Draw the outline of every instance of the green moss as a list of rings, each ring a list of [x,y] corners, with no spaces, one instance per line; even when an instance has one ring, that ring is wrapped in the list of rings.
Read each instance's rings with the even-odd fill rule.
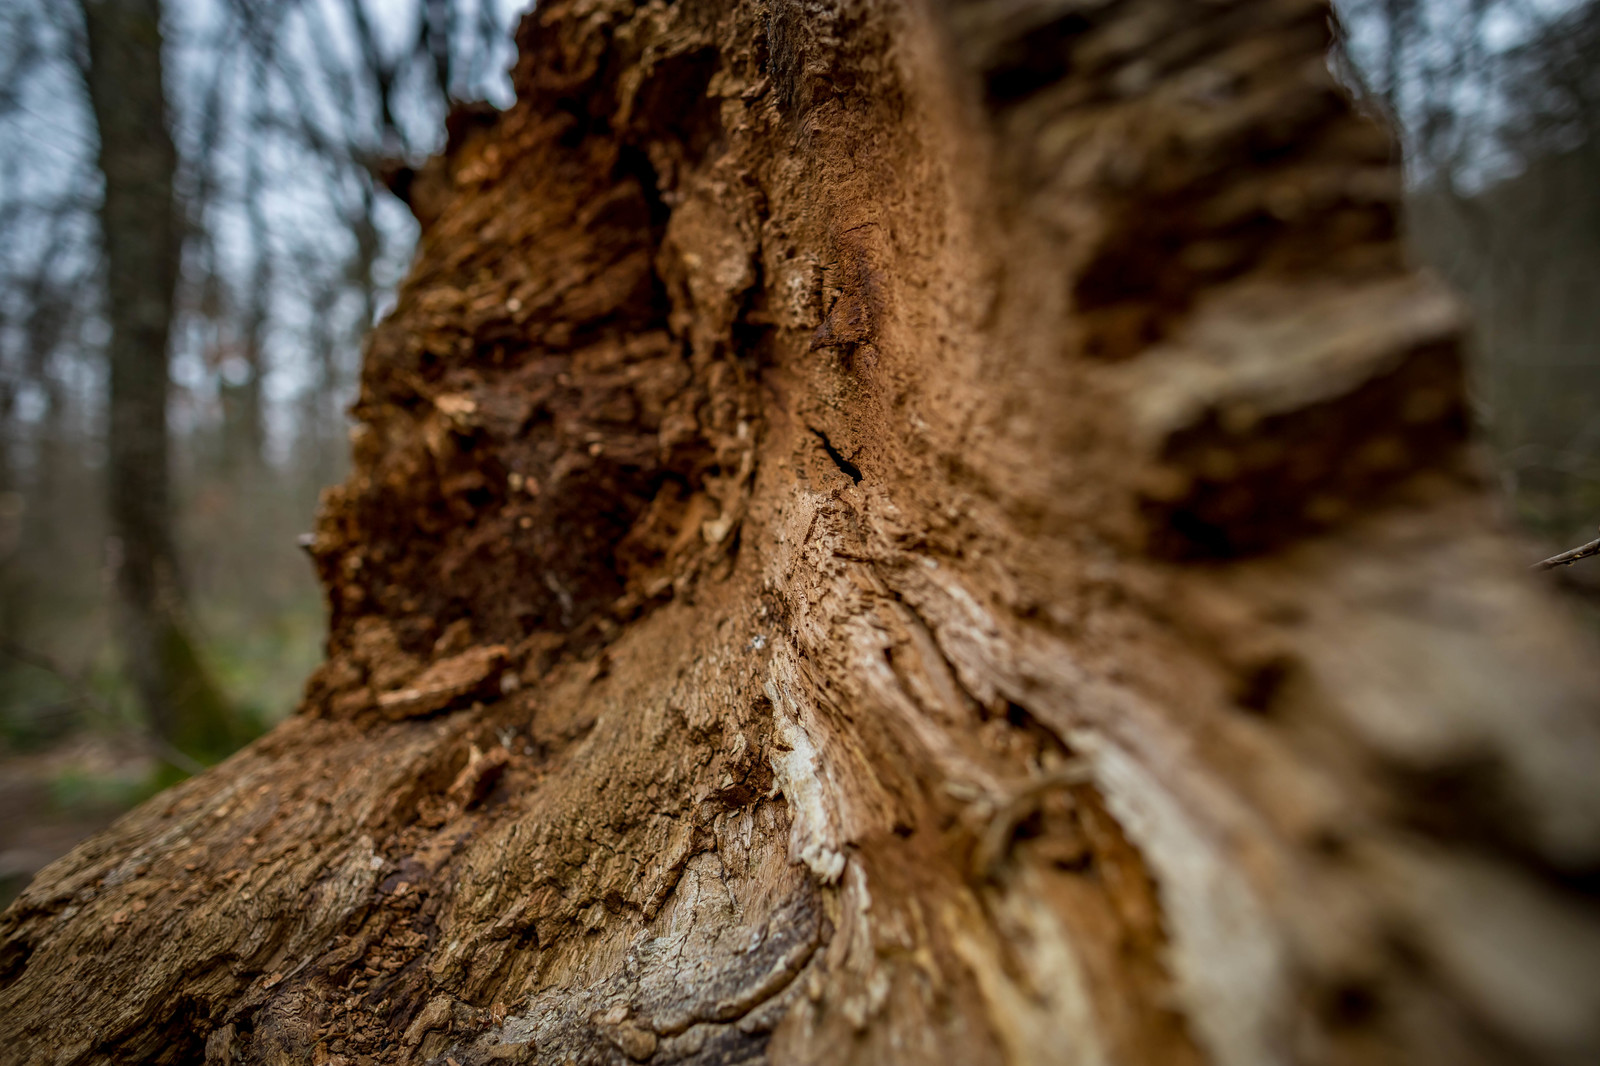
[[[167,741],[183,753],[204,764],[217,762],[261,733],[260,722],[231,703],[210,673],[192,641],[180,627],[168,624],[160,642],[161,664],[170,700]]]

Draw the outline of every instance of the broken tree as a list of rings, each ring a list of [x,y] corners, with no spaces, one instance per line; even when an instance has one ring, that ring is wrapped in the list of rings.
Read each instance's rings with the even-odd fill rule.
[[[409,194],[426,231],[396,312],[372,335],[356,417],[354,475],[326,498],[312,549],[332,606],[329,652],[294,719],[217,769],[158,797],[41,874],[0,924],[0,1042],[18,1062],[895,1062],[1580,1062],[1600,1054],[1600,914],[1587,894],[1600,870],[1600,663],[1500,532],[1464,442],[1459,323],[1450,300],[1403,264],[1396,238],[1397,171],[1384,133],[1355,113],[1327,72],[1327,11],[1312,0],[652,3],[549,0],[522,23],[515,107],[456,120],[449,153],[416,175]]]

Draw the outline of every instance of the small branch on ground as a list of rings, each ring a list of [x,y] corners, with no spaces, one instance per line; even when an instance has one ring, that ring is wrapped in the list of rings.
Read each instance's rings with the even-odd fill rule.
[[[1596,539],[1578,547],[1546,559],[1533,565],[1532,569],[1538,571],[1550,570],[1558,566],[1565,566],[1587,557],[1600,556],[1600,539]]]

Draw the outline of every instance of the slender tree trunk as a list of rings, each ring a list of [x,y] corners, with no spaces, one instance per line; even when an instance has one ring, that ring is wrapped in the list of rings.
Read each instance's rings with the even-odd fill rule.
[[[227,750],[231,738],[227,709],[201,663],[185,622],[178,563],[173,539],[168,460],[168,337],[180,256],[180,219],[174,203],[175,148],[168,128],[162,62],[161,3],[157,0],[82,0],[89,55],[87,86],[100,140],[99,164],[105,183],[100,223],[107,264],[110,381],[107,473],[112,533],[116,540],[118,627],[125,665],[154,731],[193,754],[214,754]]]
[[[1587,891],[1600,867],[1600,662],[1499,533],[1466,450],[1455,305],[1401,262],[1388,137],[1353,114],[1327,73],[1327,10],[1306,0],[657,4],[548,0],[522,23],[517,105],[438,164],[448,191],[397,304],[367,349],[350,480],[327,495],[312,550],[331,601],[329,652],[294,719],[217,770],[168,792],[44,872],[0,920],[0,1044],[24,1059],[232,1063],[1581,1063],[1600,1054],[1600,914]]]
[[[244,294],[242,320],[239,325],[244,376],[239,382],[224,382],[222,389],[224,408],[224,455],[227,468],[256,480],[264,471],[266,436],[265,400],[263,381],[266,371],[266,338],[274,273],[265,208],[260,151],[254,146],[247,146],[245,186],[247,225],[252,262]],[[259,126],[268,81],[260,68],[260,60],[251,87],[257,95],[255,106],[248,114],[252,127]]]

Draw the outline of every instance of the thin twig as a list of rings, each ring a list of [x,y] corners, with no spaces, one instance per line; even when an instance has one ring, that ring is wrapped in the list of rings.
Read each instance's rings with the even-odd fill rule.
[[[1600,538],[1578,547],[1546,559],[1533,565],[1532,569],[1536,571],[1543,571],[1552,569],[1558,566],[1565,566],[1587,557],[1600,556]]]

